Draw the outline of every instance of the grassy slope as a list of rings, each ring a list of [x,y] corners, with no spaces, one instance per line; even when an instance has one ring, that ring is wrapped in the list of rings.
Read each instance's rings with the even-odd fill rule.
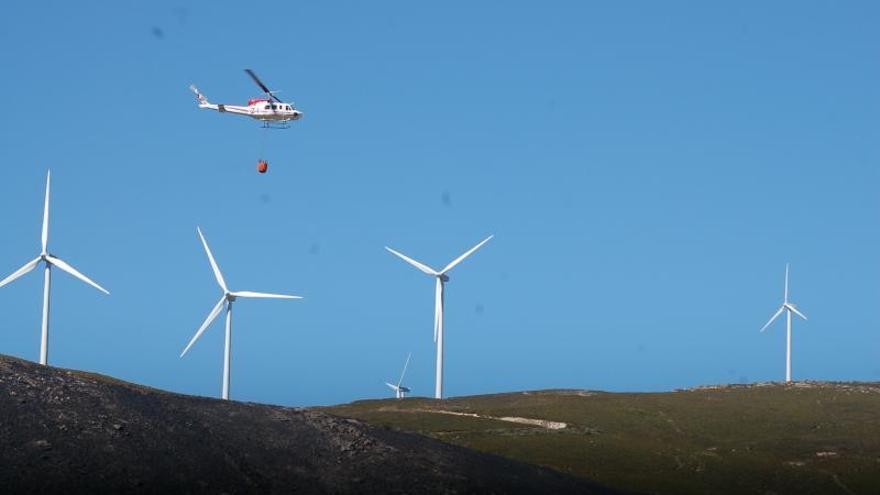
[[[880,384],[825,384],[799,383],[791,385],[736,386],[663,393],[588,393],[577,391],[551,391],[454,398],[440,402],[428,399],[365,401],[324,409],[335,414],[424,434],[457,444],[583,476],[615,488],[652,493],[794,493],[803,494],[852,493],[880,493]],[[514,416],[567,422],[569,427],[557,431],[493,420],[428,413],[426,409],[444,409],[497,417]]]

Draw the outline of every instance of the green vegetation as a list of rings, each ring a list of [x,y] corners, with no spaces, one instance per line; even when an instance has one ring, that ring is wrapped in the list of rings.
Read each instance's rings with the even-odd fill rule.
[[[665,393],[611,393],[561,390],[453,398],[441,401],[422,399],[367,401],[321,409],[331,413],[433,437],[452,443],[582,476],[614,488],[646,493],[680,494],[689,493],[880,494],[880,384],[799,382],[787,385],[769,384],[711,387]],[[567,423],[565,427],[557,430],[487,418],[518,417]],[[435,411],[478,414],[481,418],[441,413]]]

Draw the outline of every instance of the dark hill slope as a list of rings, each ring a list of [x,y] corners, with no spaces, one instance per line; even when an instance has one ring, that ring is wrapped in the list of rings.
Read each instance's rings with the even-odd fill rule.
[[[312,411],[171,394],[91,374],[42,366],[0,355],[0,491],[5,493],[383,493],[613,493],[586,481],[541,468],[412,435]]]
[[[450,398],[441,402],[429,399],[362,401],[321,410],[434,437],[452,443],[581,476],[614,488],[661,494],[807,494],[880,495],[880,383],[797,382],[709,387],[662,393],[610,393],[574,390],[556,390]],[[511,422],[511,417],[546,420],[560,423],[530,424]]]

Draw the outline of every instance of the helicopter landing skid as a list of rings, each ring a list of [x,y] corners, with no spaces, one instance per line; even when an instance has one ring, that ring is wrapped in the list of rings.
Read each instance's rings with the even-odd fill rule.
[[[292,126],[287,122],[277,122],[263,121],[263,125],[261,127],[264,129],[288,129]]]

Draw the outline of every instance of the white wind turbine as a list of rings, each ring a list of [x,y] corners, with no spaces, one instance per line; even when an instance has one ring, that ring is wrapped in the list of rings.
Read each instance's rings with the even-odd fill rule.
[[[49,170],[47,177],[41,240],[42,248],[40,256],[29,262],[0,282],[1,287],[30,272],[36,268],[41,261],[45,263],[41,338],[40,357],[40,365],[46,365],[48,360],[48,341],[49,319],[51,275],[51,268],[55,266],[105,293],[109,295],[109,292],[62,260],[48,253],[47,249],[48,237],[50,189],[51,172]]]
[[[411,357],[411,353],[409,353],[404,366],[403,371],[396,385],[388,382],[385,382],[388,387],[395,391],[397,399],[403,399],[410,390],[408,387],[402,386],[403,379],[405,375],[407,368],[409,362]]]
[[[784,312],[786,312],[786,321],[787,335],[786,340],[787,344],[786,353],[786,382],[791,382],[791,350],[792,328],[792,314],[795,314],[804,320],[808,318],[798,310],[793,303],[790,303],[788,299],[789,285],[788,281],[789,277],[789,265],[787,262],[786,266],[784,288],[784,297],[783,302],[778,310],[762,328],[761,333],[765,330]]]
[[[217,264],[199,227],[196,228],[208,257],[216,279],[223,292],[222,296],[181,354],[180,358],[184,356],[196,341],[216,318],[225,304],[226,308],[224,363],[222,390],[222,399],[229,399],[231,355],[231,334],[232,306],[237,297],[248,298],[297,299],[303,299],[299,296],[295,296],[247,291],[229,291]]]
[[[386,250],[399,257],[408,263],[414,266],[424,273],[435,277],[435,308],[434,331],[434,340],[437,345],[435,399],[442,399],[443,383],[443,327],[444,285],[450,278],[445,274],[494,237],[491,235],[447,265],[444,269],[437,271],[428,266],[406,256],[386,246]]]

